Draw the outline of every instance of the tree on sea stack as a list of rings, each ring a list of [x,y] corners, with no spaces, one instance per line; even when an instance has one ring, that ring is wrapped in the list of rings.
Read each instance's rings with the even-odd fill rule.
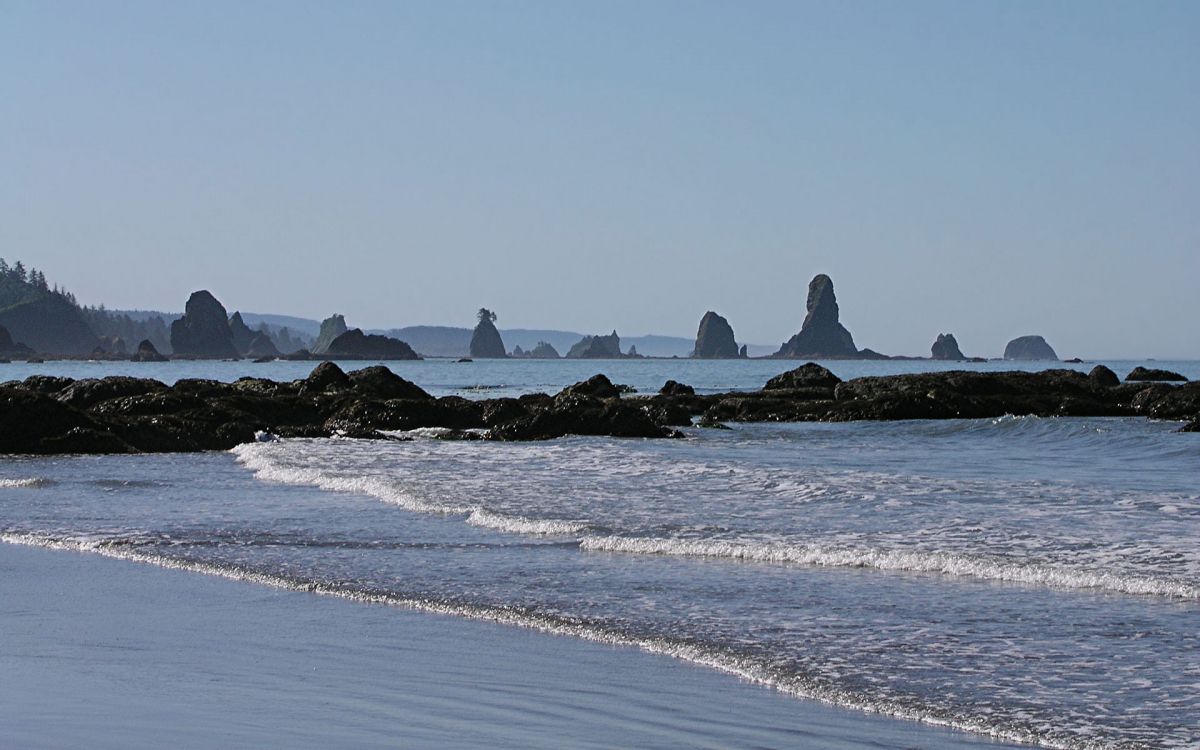
[[[504,358],[508,356],[501,337],[494,324],[497,319],[496,313],[486,308],[480,308],[477,313],[478,322],[473,332],[470,344],[470,355],[474,358]]]

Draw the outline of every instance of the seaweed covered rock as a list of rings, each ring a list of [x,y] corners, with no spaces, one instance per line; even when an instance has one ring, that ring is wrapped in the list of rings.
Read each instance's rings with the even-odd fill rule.
[[[1152,381],[1175,382],[1186,382],[1187,378],[1179,373],[1162,369],[1147,368],[1142,366],[1136,367],[1126,375],[1126,381]]]
[[[1089,382],[1099,387],[1106,388],[1117,387],[1120,383],[1120,379],[1111,369],[1103,365],[1097,365],[1089,372],[1088,377]]]
[[[668,380],[659,391],[659,395],[670,396],[691,396],[695,395],[695,391],[693,387],[673,380]]]
[[[609,398],[618,398],[622,392],[621,387],[612,383],[608,377],[602,374],[598,374],[586,380],[578,382],[565,388],[560,392],[558,396],[583,396],[602,399]]]
[[[813,362],[809,362],[799,367],[771,378],[764,386],[764,390],[800,389],[809,388],[833,388],[843,381],[828,369]]]
[[[433,399],[431,395],[415,384],[398,376],[386,367],[382,366],[373,366],[350,372],[347,377],[356,390],[368,393],[374,397],[385,399]]]

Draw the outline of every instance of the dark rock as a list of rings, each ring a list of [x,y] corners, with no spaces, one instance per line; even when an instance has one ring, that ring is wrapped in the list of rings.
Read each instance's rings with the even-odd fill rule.
[[[240,355],[249,355],[252,342],[254,341],[256,334],[245,323],[239,311],[236,311],[229,319],[228,323],[230,330],[232,340],[235,348]],[[271,348],[274,349],[273,343]]]
[[[737,358],[740,354],[735,340],[733,330],[726,319],[713,311],[709,311],[704,314],[700,322],[692,357],[708,359],[725,358]]]
[[[333,390],[341,390],[350,388],[352,384],[350,379],[342,369],[332,362],[323,362],[314,368],[310,374],[303,382],[301,393],[323,392]]]
[[[35,375],[27,378],[20,383],[23,389],[44,395],[53,395],[60,392],[75,382],[72,378],[44,375]]]
[[[398,376],[384,366],[373,366],[350,372],[347,377],[356,390],[367,393],[376,398],[385,399],[432,399],[432,396],[415,384]]]
[[[809,362],[797,368],[771,378],[764,386],[764,390],[800,389],[811,388],[833,388],[843,381],[829,370],[813,362]]]
[[[1120,384],[1120,380],[1116,374],[1109,368],[1103,365],[1097,365],[1088,373],[1088,380],[1094,385],[1098,387],[1107,388],[1115,387]]]
[[[336,337],[325,350],[324,356],[351,359],[412,360],[421,359],[408,344],[400,340],[377,334],[366,335],[356,327]]]
[[[598,374],[586,380],[579,382],[565,388],[559,393],[557,397],[572,396],[582,396],[602,399],[617,398],[621,395],[621,388],[613,383],[604,374]]]
[[[559,394],[550,408],[537,411],[526,417],[494,427],[489,431],[489,438],[499,440],[535,440],[550,439],[570,434],[579,435],[604,435],[616,437],[669,437],[674,434],[671,430],[655,422],[645,410],[638,405],[614,399],[599,399],[583,395]]]
[[[475,358],[507,358],[506,350],[499,332],[494,325],[496,318],[495,313],[485,308],[481,308],[477,314],[478,322],[472,334],[469,351],[471,356]]]
[[[673,396],[691,396],[695,395],[695,391],[692,386],[680,383],[674,380],[668,380],[659,391],[660,395]]]
[[[1084,362],[1081,358],[1076,357],[1064,360],[1063,361],[1064,363],[1081,364]]]
[[[1027,335],[1011,340],[1005,347],[1003,358],[1007,360],[1022,360],[1026,361],[1049,360],[1058,360],[1058,356],[1053,349],[1042,336],[1034,335]]]
[[[474,360],[468,357],[464,357],[457,360],[455,361],[458,363],[470,363]]]
[[[967,359],[961,351],[953,334],[939,334],[936,339],[931,348],[931,358],[935,360],[963,360]]]
[[[327,353],[332,342],[348,330],[343,314],[335,314],[322,321],[317,339],[311,350],[312,354],[323,355]]]
[[[36,454],[63,452],[104,452],[98,441],[94,443],[97,450],[88,450],[86,445],[78,444],[86,434],[106,432],[103,428],[84,413],[54,398],[23,388],[1,387],[0,392],[0,454],[11,453]]]
[[[579,342],[573,345],[566,356],[572,358],[617,359],[623,356],[620,350],[620,340],[615,330],[609,336],[586,336]]]
[[[1200,416],[1184,425],[1179,429],[1179,432],[1200,432]]]
[[[184,316],[171,324],[171,347],[176,356],[211,358],[227,358],[239,356],[234,344],[225,308],[206,289],[192,293],[186,304]]]
[[[167,357],[159,353],[157,349],[149,339],[143,339],[139,344],[138,348],[131,360],[137,362],[163,362],[167,361]]]
[[[101,379],[83,379],[75,381],[57,394],[56,398],[63,403],[79,409],[86,409],[100,402],[116,398],[143,394],[165,390],[168,386],[157,380],[124,376],[111,376]]]
[[[745,359],[748,358],[748,349],[747,345],[743,344],[740,348],[738,354],[739,358]]]
[[[839,323],[839,309],[834,292],[832,280],[827,275],[819,274],[813,278],[809,285],[806,305],[807,313],[800,332],[784,343],[774,356],[780,358],[853,358],[859,355],[851,334]]]
[[[1126,377],[1126,381],[1162,381],[1185,382],[1189,379],[1176,372],[1160,369],[1155,369],[1138,366],[1133,369]]]

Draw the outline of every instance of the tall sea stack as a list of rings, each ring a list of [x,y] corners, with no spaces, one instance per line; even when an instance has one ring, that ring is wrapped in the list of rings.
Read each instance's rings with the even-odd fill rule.
[[[507,358],[506,350],[499,332],[493,322],[498,318],[494,312],[485,308],[481,308],[477,313],[478,322],[472,334],[470,345],[470,355],[474,358]]]
[[[239,354],[234,344],[226,310],[214,296],[205,289],[193,293],[186,303],[184,316],[171,324],[170,339],[172,350],[176,355],[211,358],[233,358]]]
[[[735,340],[733,330],[726,319],[713,311],[708,311],[701,319],[692,356],[694,358],[714,359],[739,357],[739,350]]]
[[[348,330],[343,315],[335,314],[322,321],[317,339],[311,350],[313,354],[322,355],[327,353],[332,342]]]
[[[807,313],[800,332],[784,343],[774,357],[779,358],[853,358],[859,355],[850,332],[839,323],[839,310],[830,276],[819,274],[813,278],[809,285],[806,307]]]
[[[967,360],[961,351],[953,334],[939,334],[936,340],[931,347],[931,358],[935,360]]]

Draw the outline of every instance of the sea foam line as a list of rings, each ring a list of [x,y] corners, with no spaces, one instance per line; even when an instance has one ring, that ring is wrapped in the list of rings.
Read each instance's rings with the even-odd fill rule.
[[[47,486],[53,484],[52,479],[36,478],[0,478],[0,488],[37,488]]]
[[[582,550],[638,554],[719,558],[745,561],[842,568],[866,568],[887,571],[926,573],[1072,589],[1098,589],[1128,594],[1158,596],[1194,600],[1200,599],[1200,587],[1184,582],[1098,571],[1071,570],[1045,565],[1032,565],[974,558],[946,553],[905,550],[860,549],[807,544],[758,543],[712,540],[691,540],[605,536],[586,536],[579,541]]]
[[[0,542],[55,550],[96,554],[111,558],[287,590],[334,597],[362,603],[377,604],[528,629],[615,646],[637,648],[648,653],[664,655],[724,672],[795,697],[875,714],[973,733],[1008,742],[1034,744],[1055,750],[1140,750],[1139,745],[1078,737],[1049,736],[1045,732],[1007,720],[993,722],[935,707],[913,705],[823,684],[802,675],[780,675],[763,664],[710,647],[661,637],[640,637],[589,623],[490,605],[465,604],[385,592],[357,590],[343,586],[252,570],[244,567],[177,559],[142,551],[120,544],[119,540],[84,540],[16,532],[0,532]]]

